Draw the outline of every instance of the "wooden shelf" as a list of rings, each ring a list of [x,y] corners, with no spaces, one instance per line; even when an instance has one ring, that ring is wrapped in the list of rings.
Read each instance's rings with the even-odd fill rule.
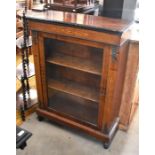
[[[95,102],[99,102],[99,94],[98,90],[88,87],[82,85],[69,81],[65,80],[61,80],[49,79],[48,82],[48,87],[59,91],[63,92],[79,97]]]
[[[100,75],[101,75],[101,69],[102,65],[99,65],[102,63],[92,61],[90,60],[82,59],[80,58],[67,55],[58,53],[55,52],[52,56],[53,57],[48,58],[47,61],[47,62],[58,65],[74,69],[82,71],[93,74]]]
[[[62,93],[56,93],[51,96],[49,96],[49,103],[48,107],[60,113],[68,116],[83,122],[85,122],[96,126],[97,125],[98,115],[98,106],[97,104],[93,104],[91,101],[87,101],[82,99],[79,99],[75,97],[71,97],[71,95],[65,95]]]

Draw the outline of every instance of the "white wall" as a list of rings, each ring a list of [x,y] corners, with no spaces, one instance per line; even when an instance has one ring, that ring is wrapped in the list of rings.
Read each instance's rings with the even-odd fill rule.
[[[123,9],[122,19],[129,20],[133,20],[135,13],[135,11],[137,0],[124,0]]]
[[[104,0],[99,0],[99,4],[102,5],[103,5]]]

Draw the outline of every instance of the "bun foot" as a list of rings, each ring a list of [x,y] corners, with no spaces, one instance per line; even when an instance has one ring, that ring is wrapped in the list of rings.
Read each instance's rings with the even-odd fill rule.
[[[38,121],[43,121],[44,118],[41,116],[37,116]]]
[[[108,149],[110,145],[110,143],[106,142],[104,142],[103,145],[104,149]]]

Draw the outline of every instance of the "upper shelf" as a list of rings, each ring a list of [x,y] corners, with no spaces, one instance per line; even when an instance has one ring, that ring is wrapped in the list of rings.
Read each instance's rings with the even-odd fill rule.
[[[43,22],[54,23],[66,25],[89,29],[97,31],[107,31],[112,33],[121,34],[126,30],[128,29],[131,24],[131,22],[119,19],[114,19],[105,17],[89,15],[77,13],[64,12],[60,11],[56,11],[50,10],[42,12],[37,12],[29,10],[28,10],[26,14],[26,17],[30,20],[42,21]],[[18,12],[18,16],[22,16],[22,12]]]
[[[93,74],[97,75],[101,75],[101,70],[102,66],[101,63],[98,62],[98,63],[88,60],[83,60],[77,57],[69,56],[68,55],[55,53],[52,57],[49,57],[46,61],[50,63],[66,67],[82,71]]]

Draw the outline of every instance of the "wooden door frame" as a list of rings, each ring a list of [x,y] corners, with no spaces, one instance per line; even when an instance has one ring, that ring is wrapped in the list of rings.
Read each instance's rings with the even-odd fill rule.
[[[43,102],[45,109],[49,110],[50,111],[48,107],[48,101],[47,86],[46,73],[45,60],[45,56],[43,52],[41,51],[45,51],[44,46],[44,38],[49,38],[54,39],[71,43],[75,43],[92,47],[101,48],[102,48],[103,52],[102,65],[102,72],[101,77],[100,90],[98,110],[98,119],[97,128],[101,130],[103,125],[103,118],[105,97],[106,92],[107,79],[107,75],[109,63],[109,61],[110,53],[109,55],[110,46],[106,45],[102,43],[91,41],[84,40],[77,38],[72,38],[69,36],[65,36],[52,33],[41,32],[40,31],[38,35],[39,45],[39,49],[40,61],[39,59],[41,72],[42,86],[42,91],[44,92],[43,98],[44,102]],[[52,112],[54,112],[53,110]]]

